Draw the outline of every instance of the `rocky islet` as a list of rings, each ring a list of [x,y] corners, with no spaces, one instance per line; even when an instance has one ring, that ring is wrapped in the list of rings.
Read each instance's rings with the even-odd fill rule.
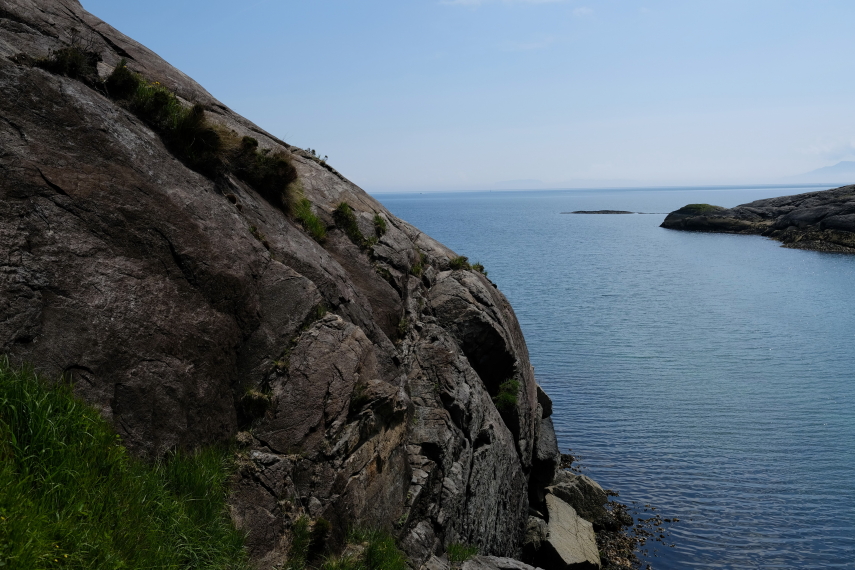
[[[760,235],[781,241],[784,247],[838,253],[855,253],[855,184],[834,189],[759,200],[731,208],[726,208],[705,204],[691,204],[670,213],[661,224],[662,228],[691,231]]]

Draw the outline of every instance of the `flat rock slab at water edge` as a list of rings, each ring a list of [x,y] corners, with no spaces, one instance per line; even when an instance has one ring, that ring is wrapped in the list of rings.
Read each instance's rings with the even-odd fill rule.
[[[534,561],[536,565],[552,570],[599,570],[601,563],[592,524],[578,516],[574,509],[556,496],[549,494],[546,498],[546,505],[548,514],[547,535],[545,542],[541,546]]]
[[[661,224],[662,228],[692,231],[762,235],[781,241],[785,247],[818,251],[844,253],[855,253],[855,184],[834,189],[760,200],[734,207],[730,209],[706,204],[691,204],[670,213]]]

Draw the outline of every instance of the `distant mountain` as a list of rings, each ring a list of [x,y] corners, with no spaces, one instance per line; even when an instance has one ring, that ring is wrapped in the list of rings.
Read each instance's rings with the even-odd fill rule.
[[[787,178],[789,180],[804,182],[824,182],[846,184],[855,183],[855,161],[842,161],[834,165],[821,168],[802,174]]]

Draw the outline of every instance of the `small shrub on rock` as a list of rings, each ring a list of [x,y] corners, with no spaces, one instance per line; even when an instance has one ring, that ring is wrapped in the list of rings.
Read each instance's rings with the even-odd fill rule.
[[[237,176],[255,188],[267,201],[286,212],[288,208],[287,188],[297,180],[297,172],[290,159],[286,154],[278,152],[272,152],[268,149],[258,150],[258,141],[252,137],[245,136],[229,158],[231,169]]]
[[[50,52],[47,57],[31,60],[33,65],[55,74],[62,75],[91,84],[97,80],[97,63],[102,59],[96,51],[93,41],[83,41],[77,31],[72,31],[71,45]]]
[[[500,383],[498,394],[492,399],[498,411],[502,413],[508,412],[515,408],[517,404],[520,383],[516,380],[512,378]]]
[[[114,99],[119,100],[126,100],[132,97],[136,92],[140,85],[144,80],[138,75],[134,73],[127,68],[127,61],[123,58],[104,82],[104,86],[109,96]]]
[[[460,256],[455,258],[454,258],[449,261],[449,266],[452,270],[471,269],[467,256]]]
[[[383,236],[387,232],[388,228],[386,220],[378,214],[374,214],[373,223],[376,235],[379,238]]]
[[[481,263],[475,263],[471,265],[471,269],[478,272],[482,274],[486,277],[488,274],[484,267]]]

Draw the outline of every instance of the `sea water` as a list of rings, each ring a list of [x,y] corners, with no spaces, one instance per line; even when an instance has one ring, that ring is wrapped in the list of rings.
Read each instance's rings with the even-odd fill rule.
[[[554,421],[562,452],[571,447],[586,473],[607,488],[619,490],[622,502],[654,505],[662,517],[680,519],[670,526],[668,545],[649,543],[647,559],[655,569],[711,568],[732,569],[855,568],[855,255],[829,254],[781,248],[779,243],[759,236],[688,233],[658,228],[666,213],[689,203],[708,203],[729,207],[757,199],[818,190],[805,187],[755,187],[400,194],[377,194],[377,198],[392,212],[471,260],[483,263],[492,279],[511,301],[525,335],[537,378],[554,401]],[[654,213],[639,215],[580,215],[561,212],[605,209]]]

